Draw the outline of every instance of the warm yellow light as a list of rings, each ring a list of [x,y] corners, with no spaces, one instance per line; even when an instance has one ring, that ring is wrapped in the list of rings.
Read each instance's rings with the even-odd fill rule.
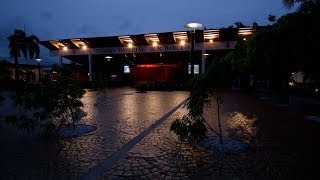
[[[153,46],[157,46],[159,44],[157,42],[153,42],[152,44]]]
[[[180,43],[180,45],[185,45],[185,40],[181,40]]]
[[[213,43],[213,40],[211,39],[208,41],[211,43]]]
[[[87,46],[85,45],[81,47],[83,48],[81,49],[86,50],[87,48]]]
[[[248,38],[244,37],[243,40],[246,41],[247,39]]]
[[[133,47],[133,44],[132,43],[128,43],[128,47],[131,48]]]
[[[67,51],[68,49],[65,45],[63,48],[64,51]]]

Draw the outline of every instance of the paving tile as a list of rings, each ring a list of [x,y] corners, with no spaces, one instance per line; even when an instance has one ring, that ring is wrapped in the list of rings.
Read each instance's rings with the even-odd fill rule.
[[[192,147],[184,142],[179,141],[175,134],[169,131],[171,122],[185,114],[187,109],[180,108],[146,136],[127,153],[111,166],[112,168],[104,172],[97,178],[102,179],[223,179],[283,179],[296,178],[301,179],[320,178],[316,162],[320,162],[320,144],[316,143],[320,137],[319,125],[304,120],[304,113],[280,110],[253,96],[237,93],[229,93],[224,96],[221,115],[222,132],[224,136],[240,140],[248,144],[248,149],[244,152],[232,154],[226,154],[206,150],[200,146]],[[0,137],[6,137],[6,139],[0,138],[1,151],[0,156],[0,179],[37,179],[78,179],[94,169],[100,164],[106,161],[111,155],[120,150],[123,146],[188,96],[188,92],[159,92],[135,93],[133,89],[116,89],[99,92],[89,92],[83,97],[84,107],[88,114],[81,122],[99,127],[96,131],[90,135],[66,139],[56,142],[45,142],[30,136],[26,133],[20,133],[0,121]],[[218,126],[215,103],[209,108],[205,109],[204,114],[209,125],[216,130]],[[214,131],[209,131],[210,136],[216,135]]]

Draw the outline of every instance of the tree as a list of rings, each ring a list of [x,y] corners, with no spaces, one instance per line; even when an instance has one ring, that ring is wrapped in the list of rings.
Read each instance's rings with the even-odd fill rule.
[[[235,24],[237,28],[245,28],[246,27],[243,23],[239,21],[240,22],[233,23]]]
[[[277,18],[276,20],[276,16],[269,14],[268,19],[268,21],[272,23],[276,22]]]
[[[74,82],[75,75],[73,72],[66,69],[55,67],[54,70],[58,72],[58,80],[52,83],[40,85],[36,84],[28,84],[22,81],[16,81],[16,85],[12,88],[12,98],[15,105],[23,107],[23,111],[13,116],[9,116],[6,118],[7,122],[15,125],[21,129],[32,130],[36,128],[42,128],[44,135],[56,135],[58,130],[59,130],[63,127],[75,127],[75,123],[81,118],[84,113],[81,108],[83,105],[80,99],[84,94],[85,92],[82,87]]]
[[[38,38],[34,35],[27,37],[25,32],[21,30],[16,29],[15,31],[14,29],[14,34],[8,37],[9,42],[10,56],[14,58],[15,64],[15,71],[14,75],[16,80],[19,79],[18,70],[18,66],[19,62],[18,61],[18,57],[20,57],[20,52],[21,50],[25,59],[28,59],[28,53],[30,59],[34,59],[34,54],[36,58],[39,58],[40,50],[38,43],[39,43],[39,38]]]
[[[239,85],[242,87],[248,87],[249,83],[249,77],[252,72],[249,66],[248,67],[247,54],[247,41],[246,41],[242,39],[238,39],[237,43],[234,50],[228,53],[223,59],[228,65],[229,67],[231,78],[233,79],[237,78],[239,80],[237,85]]]
[[[287,8],[291,8],[297,3],[301,3],[310,2],[314,4],[319,4],[320,2],[320,0],[282,0],[282,2]]]
[[[257,28],[259,26],[257,22],[253,22],[252,25],[253,28]]]
[[[188,114],[172,122],[170,129],[172,131],[181,139],[193,143],[202,141],[206,137],[207,131],[206,125],[220,137],[220,142],[222,145],[222,135],[220,117],[220,108],[223,101],[222,95],[223,89],[227,83],[227,63],[222,59],[220,59],[216,62],[212,62],[207,71],[204,75],[199,76],[192,82],[192,86],[190,96],[187,101],[185,105],[189,111]],[[217,112],[218,117],[219,132],[210,127],[203,116],[203,111],[205,107],[211,103],[210,97],[213,97],[217,104]]]
[[[275,89],[287,89],[288,80],[292,72],[303,71],[313,77],[320,77],[320,73],[317,69],[318,46],[316,45],[320,38],[320,23],[318,20],[320,17],[319,5],[314,4],[310,2],[303,2],[297,12],[287,14],[279,18],[273,25],[266,28],[257,30],[247,42],[247,56],[245,59],[250,70],[261,76],[268,80],[271,80],[271,87]]]

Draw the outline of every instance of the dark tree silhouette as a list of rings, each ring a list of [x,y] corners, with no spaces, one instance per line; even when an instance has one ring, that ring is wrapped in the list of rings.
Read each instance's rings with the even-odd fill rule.
[[[276,22],[277,19],[276,16],[270,14],[268,17],[269,22],[273,23]]]
[[[282,0],[282,3],[288,8],[292,8],[295,4],[299,3],[303,3],[308,2],[315,4],[320,4],[320,0]]]
[[[233,23],[235,24],[237,28],[245,28],[246,27],[243,23],[239,21],[240,22]]]
[[[253,28],[257,28],[259,26],[257,22],[253,22],[252,25]]]
[[[8,37],[9,42],[10,56],[14,58],[15,64],[15,70],[14,74],[16,81],[19,77],[18,73],[18,67],[19,63],[18,61],[18,57],[20,57],[20,51],[22,52],[25,59],[28,59],[28,53],[30,59],[34,59],[34,54],[36,58],[39,58],[40,50],[38,43],[39,43],[39,38],[34,35],[29,36],[27,37],[25,32],[21,30],[16,29],[15,31],[14,29],[14,34]]]

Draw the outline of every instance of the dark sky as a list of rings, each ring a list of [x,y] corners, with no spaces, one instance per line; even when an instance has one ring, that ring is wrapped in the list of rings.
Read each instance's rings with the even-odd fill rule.
[[[0,57],[4,54],[8,54],[7,45],[7,37],[12,33],[15,28],[21,29],[25,29],[27,35],[35,34],[42,40],[84,37],[125,35],[186,30],[183,25],[190,22],[200,22],[207,28],[216,28],[227,27],[234,24],[235,22],[240,21],[247,25],[257,22],[260,26],[268,24],[267,18],[270,13],[278,17],[291,11],[285,8],[282,4],[281,0],[0,0]]]
[[[240,21],[248,25],[255,21],[260,25],[264,25],[268,23],[267,18],[269,14],[280,16],[288,12],[288,9],[284,8],[280,0],[156,0],[54,0],[1,0],[0,22],[1,32],[6,33],[10,32],[15,28],[25,28],[27,34],[36,34],[42,40],[65,38],[120,35],[155,32],[161,32],[185,30],[183,25],[189,22],[199,22],[208,28],[215,28],[226,27]]]

